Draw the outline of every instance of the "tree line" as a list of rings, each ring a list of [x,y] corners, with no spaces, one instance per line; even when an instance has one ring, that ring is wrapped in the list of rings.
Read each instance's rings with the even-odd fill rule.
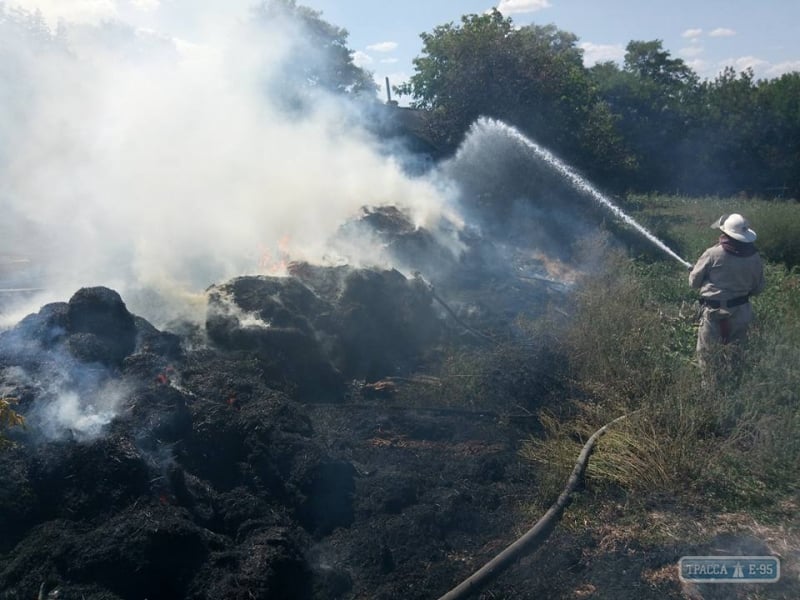
[[[412,106],[431,112],[431,134],[440,144],[453,149],[473,120],[482,115],[503,119],[563,157],[599,183],[619,191],[728,195],[741,192],[766,197],[800,197],[800,73],[793,72],[771,80],[756,80],[751,69],[737,73],[731,66],[712,80],[702,80],[681,58],[673,58],[659,40],[629,42],[622,66],[607,61],[586,69],[576,36],[551,25],[518,27],[496,10],[489,14],[463,16],[459,24],[445,24],[421,35],[424,50],[414,61],[415,75],[397,91],[412,98]]]
[[[618,192],[669,193],[724,196],[741,193],[765,197],[800,198],[800,73],[794,72],[770,80],[756,79],[752,70],[737,72],[730,66],[712,80],[702,80],[682,59],[672,57],[659,40],[629,42],[622,65],[609,61],[585,68],[577,36],[552,25],[519,27],[495,9],[487,14],[463,16],[459,23],[447,23],[421,35],[423,50],[414,61],[415,72],[408,82],[394,88],[396,93],[411,98],[411,106],[426,112],[429,138],[445,153],[454,152],[477,117],[485,116],[504,120],[542,144],[602,186]],[[366,72],[353,64],[353,53],[347,46],[347,31],[324,22],[320,12],[298,5],[295,0],[265,0],[256,16],[268,19],[278,13],[294,15],[313,35],[314,43],[329,58],[300,73],[304,82],[332,91],[374,99],[376,87]]]
[[[769,80],[756,79],[751,69],[737,73],[731,66],[711,80],[702,80],[682,59],[672,57],[659,40],[629,42],[622,66],[610,61],[585,68],[577,37],[552,25],[519,27],[495,9],[488,14],[463,16],[459,22],[441,25],[421,35],[423,49],[414,62],[415,75],[394,91],[411,99],[411,106],[426,112],[429,138],[446,153],[455,151],[472,123],[481,115],[499,119],[514,126],[583,172],[594,182],[616,192],[677,193],[692,195],[729,195],[742,192],[763,197],[800,197],[800,73],[794,72]],[[261,0],[250,13],[254,23],[288,20],[300,26],[305,42],[272,77],[282,94],[281,102],[295,113],[310,105],[317,92],[334,93],[377,103],[377,87],[369,73],[355,65],[346,30],[324,21],[321,13],[288,0]],[[18,16],[0,6],[0,28],[5,34],[21,28],[47,39],[46,28],[34,18]]]

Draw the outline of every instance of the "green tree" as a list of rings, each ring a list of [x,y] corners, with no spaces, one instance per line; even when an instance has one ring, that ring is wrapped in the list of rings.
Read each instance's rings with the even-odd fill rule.
[[[662,48],[663,40],[653,40],[651,41],[632,41],[627,45],[624,60],[624,69],[644,81],[653,83],[658,89],[668,93],[681,92],[683,88],[694,86],[697,82],[699,77],[680,59],[670,58],[670,53]]]
[[[494,117],[510,123],[579,166],[592,172],[621,167],[628,159],[614,131],[614,118],[606,105],[599,100],[583,66],[581,49],[577,47],[575,36],[552,25],[518,27],[496,10],[486,14],[462,16],[460,24],[449,23],[422,34],[423,52],[414,60],[415,72],[408,83],[398,88],[399,93],[412,96],[414,107],[431,111],[434,136],[441,145],[455,148],[472,122],[480,116]]]
[[[423,54],[414,59],[415,73],[408,83],[397,88],[399,93],[412,96],[414,107],[432,112],[435,138],[451,148],[457,145],[469,125],[480,115],[498,116],[495,107],[500,93],[514,94],[513,90],[504,87],[503,82],[515,61],[513,50],[508,41],[513,30],[511,22],[495,10],[491,14],[463,16],[460,26],[450,23],[436,27],[432,33],[422,33]]]
[[[694,179],[693,191],[725,195],[741,192],[763,196],[800,196],[800,73],[791,73],[772,80],[756,80],[752,69],[737,73],[732,67],[727,67],[716,78],[701,84],[701,98],[695,127],[687,133],[687,145],[692,151],[693,163],[687,170],[687,176]]]
[[[762,172],[762,190],[765,195],[778,195],[800,199],[800,72],[792,72],[775,79],[758,83],[756,93],[756,109],[761,117],[756,133],[760,136],[756,142],[761,164],[770,166]]]
[[[374,96],[377,88],[371,74],[354,63],[353,52],[347,45],[348,31],[323,20],[321,12],[297,4],[296,0],[265,0],[254,8],[255,22],[285,28],[297,28],[292,34],[294,47],[272,83],[295,103],[302,103],[302,99],[319,90],[341,94]]]
[[[752,71],[748,70],[738,74],[731,66],[723,70],[715,79],[703,82],[700,88],[701,100],[696,127],[687,133],[687,147],[691,148],[694,164],[688,176],[696,181],[692,191],[727,195],[753,187],[757,158],[754,136],[758,127],[759,117],[756,110],[756,85]]]
[[[613,63],[600,63],[590,70],[592,80],[613,113],[619,117],[618,128],[626,146],[636,155],[637,169],[630,182],[632,188],[642,191],[656,190],[673,191],[680,187],[687,158],[684,140],[687,131],[693,128],[697,114],[699,77],[680,59],[674,59],[663,49],[661,40],[647,41],[632,41],[628,44],[622,69]]]

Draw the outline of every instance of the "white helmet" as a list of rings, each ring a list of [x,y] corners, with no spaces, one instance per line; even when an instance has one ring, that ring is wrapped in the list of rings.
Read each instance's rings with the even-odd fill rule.
[[[742,242],[751,243],[755,241],[757,237],[756,232],[749,227],[749,223],[741,214],[734,213],[734,214],[721,216],[719,220],[714,223],[711,227],[720,229],[725,234],[734,239]]]

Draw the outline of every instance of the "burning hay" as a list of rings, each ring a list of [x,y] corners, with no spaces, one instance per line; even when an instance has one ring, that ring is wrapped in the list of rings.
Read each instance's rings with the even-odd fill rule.
[[[80,289],[69,301],[49,304],[0,335],[0,383],[4,392],[17,397],[30,427],[9,433],[18,444],[0,454],[0,531],[0,589],[33,596],[40,587],[58,594],[124,598],[338,598],[357,584],[339,560],[317,565],[315,540],[336,540],[354,556],[368,550],[358,541],[372,518],[411,518],[428,502],[445,503],[455,531],[472,531],[457,513],[465,498],[453,499],[438,485],[428,501],[427,474],[399,489],[398,499],[387,497],[376,514],[368,506],[392,478],[398,451],[446,458],[456,470],[471,469],[470,459],[500,464],[514,451],[492,439],[492,417],[466,440],[420,416],[377,432],[362,420],[357,428],[339,440],[323,406],[347,407],[346,396],[353,379],[372,391],[378,419],[386,381],[439,381],[414,373],[420,360],[446,343],[462,343],[462,329],[438,306],[433,288],[420,277],[407,277],[395,269],[316,265],[297,261],[288,265],[289,276],[242,276],[209,288],[205,332],[208,344],[198,344],[158,328],[130,311],[118,293],[102,287]],[[389,558],[376,568],[403,571],[401,548],[385,549]],[[444,421],[470,418],[456,411],[435,417]],[[451,311],[473,319],[460,302]],[[360,408],[361,420],[373,409]],[[493,474],[482,486],[498,481]]]

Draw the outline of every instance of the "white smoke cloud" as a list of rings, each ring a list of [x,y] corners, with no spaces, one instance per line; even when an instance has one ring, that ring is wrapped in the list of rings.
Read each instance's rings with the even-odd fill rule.
[[[549,0],[500,0],[497,7],[497,10],[504,15],[509,16],[509,15],[536,12],[551,6]]]
[[[733,58],[720,62],[726,66],[733,65],[736,71],[743,71],[748,69],[752,69],[755,71],[760,71],[769,66],[768,62],[757,57],[751,56],[741,56],[743,57]]]
[[[130,0],[133,7],[139,10],[146,11],[154,11],[159,8],[161,3],[160,0]]]
[[[680,49],[678,52],[680,56],[692,58],[703,54],[704,50],[703,46],[696,45],[692,45]]]
[[[767,76],[772,78],[781,76],[782,75],[794,72],[800,72],[800,60],[793,61],[786,61],[779,63],[773,64],[766,69]]]
[[[360,50],[353,53],[353,63],[357,66],[362,68],[369,65],[373,64],[375,62],[372,56]]]
[[[578,45],[584,52],[583,58],[584,66],[589,67],[598,63],[610,61],[621,61],[625,55],[625,48],[620,44],[597,44],[589,42],[583,42]]]
[[[388,41],[372,44],[367,46],[367,49],[375,52],[384,53],[391,52],[397,49],[398,45],[396,42]]]
[[[9,6],[33,13],[38,11],[52,27],[60,20],[83,23],[95,23],[117,16],[117,2],[113,0],[12,0],[8,2]]]
[[[709,32],[709,37],[730,37],[735,36],[737,32],[735,30],[728,28],[716,28]]]
[[[164,26],[142,29],[119,23],[95,25],[88,15],[113,15],[114,2],[68,3],[75,12],[62,14],[85,24],[62,26],[56,44],[0,44],[0,69],[12,68],[23,75],[1,92],[8,101],[0,120],[0,134],[8,151],[0,148],[0,202],[10,228],[17,232],[15,254],[31,258],[53,298],[62,300],[84,285],[107,285],[121,291],[150,286],[199,290],[226,277],[259,271],[262,256],[286,238],[293,258],[320,259],[333,232],[363,205],[395,204],[408,207],[420,224],[438,219],[445,199],[432,183],[407,177],[397,162],[378,151],[376,142],[359,124],[356,111],[337,99],[320,94],[306,117],[288,114],[273,101],[269,81],[281,91],[280,73],[286,61],[307,58],[311,50],[294,31],[284,25],[269,31],[249,29],[243,15],[187,14],[178,33]],[[162,4],[161,11],[171,10],[167,24],[173,21],[177,2]],[[58,3],[36,0],[53,12]],[[155,2],[137,2],[138,7],[158,8]],[[148,316],[145,306],[132,308]]]
[[[737,72],[742,72],[751,68],[756,79],[770,79],[779,77],[785,74],[800,71],[800,61],[787,61],[779,63],[774,63],[755,56],[732,57],[716,63],[714,72],[709,74],[709,76],[718,76],[726,67],[732,67]]]
[[[713,72],[712,68],[708,61],[698,58],[684,60],[685,64],[701,77],[707,78],[716,76],[717,72]]]
[[[691,28],[684,31],[680,36],[684,38],[695,39],[702,35],[704,29],[698,28]]]

